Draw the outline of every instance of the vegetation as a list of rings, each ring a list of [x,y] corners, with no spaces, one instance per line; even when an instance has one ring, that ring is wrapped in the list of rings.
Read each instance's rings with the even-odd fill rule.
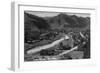
[[[61,60],[64,59],[74,59],[75,57],[70,56],[76,52],[76,53],[82,55],[84,59],[90,58],[90,18],[88,17],[79,17],[75,15],[69,15],[62,13],[56,16],[52,17],[41,17],[27,13],[25,11],[24,15],[25,33],[24,32],[25,38],[25,47],[24,45],[25,51],[24,50],[25,54],[25,61],[29,61],[42,60],[49,60],[47,59],[51,60],[51,57],[57,55],[62,52],[68,50],[70,50],[72,48],[68,43],[70,44],[70,42],[66,41],[69,43],[64,42],[64,43],[62,42],[59,44],[47,50],[42,50],[39,52],[34,54],[28,55],[26,52],[30,49],[34,48],[38,46],[41,46],[46,44],[51,43],[56,40],[61,38],[63,34],[67,34],[71,36],[72,36],[73,41],[73,45],[76,46],[76,45],[80,46],[77,48],[79,49],[74,52],[72,52],[68,54],[61,56],[58,58],[56,58]]]

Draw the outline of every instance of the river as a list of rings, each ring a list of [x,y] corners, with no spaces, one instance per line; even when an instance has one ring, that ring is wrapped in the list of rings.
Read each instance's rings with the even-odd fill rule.
[[[64,35],[64,36],[57,40],[49,44],[48,44],[41,46],[36,47],[31,49],[27,51],[27,54],[32,54],[40,51],[46,49],[48,49],[56,45],[57,45],[64,40],[71,38],[67,35]]]

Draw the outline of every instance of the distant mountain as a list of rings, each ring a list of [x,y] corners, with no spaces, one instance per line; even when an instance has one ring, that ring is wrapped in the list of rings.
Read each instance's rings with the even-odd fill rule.
[[[40,29],[49,29],[50,26],[49,25],[46,21],[47,20],[45,20],[41,17],[36,16],[31,14],[26,13],[24,14],[25,18],[25,24],[28,24],[26,23],[31,24],[35,26]]]
[[[24,14],[24,18],[25,30],[25,40],[30,40],[37,39],[40,35],[41,33],[45,33],[46,31],[55,30],[65,30],[66,31],[73,30],[76,29],[74,30],[80,29],[78,30],[85,29],[90,29],[90,18],[88,17],[79,17],[75,15],[69,15],[62,13],[59,14],[59,15],[52,17],[41,17],[31,14],[25,12]]]
[[[80,29],[84,28],[87,28],[90,24],[90,18],[89,17],[85,18],[83,17],[79,17],[75,15],[69,15],[62,13],[61,13],[58,15],[53,17],[47,18],[46,19],[51,26],[51,27],[55,29],[55,28],[59,29],[60,27],[63,28],[82,28]]]

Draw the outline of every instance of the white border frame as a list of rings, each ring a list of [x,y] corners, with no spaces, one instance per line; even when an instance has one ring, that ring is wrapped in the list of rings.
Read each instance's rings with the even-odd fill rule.
[[[24,10],[42,11],[58,12],[66,12],[81,13],[90,13],[91,15],[91,42],[93,41],[95,31],[92,30],[96,29],[94,24],[96,24],[96,7],[83,6],[71,5],[66,5],[66,7],[52,6],[44,6],[36,5],[32,5],[32,3],[21,3],[15,2],[13,3],[12,4],[12,20],[11,18],[12,22],[11,20],[12,24],[12,47],[11,54],[12,52],[11,57],[11,69],[15,71],[22,70],[29,70],[34,69],[32,70],[39,69],[46,69],[50,68],[52,69],[56,67],[59,68],[63,67],[66,68],[64,67],[83,66],[87,66],[96,65],[96,59],[97,59],[95,44],[93,43],[91,43],[91,55],[91,59],[87,59],[75,60],[69,60],[53,61],[48,61],[32,62],[24,62],[24,50],[23,52],[24,48],[24,37],[23,39],[24,35]],[[95,49],[93,49],[94,47]]]

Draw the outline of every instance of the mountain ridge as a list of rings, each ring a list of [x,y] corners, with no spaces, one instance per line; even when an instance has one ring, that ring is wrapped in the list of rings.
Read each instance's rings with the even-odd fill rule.
[[[84,30],[89,29],[90,31],[90,17],[79,17],[75,15],[69,15],[62,13],[58,14],[57,16],[51,17],[41,17],[31,14],[25,12],[24,15],[24,21],[25,27],[24,25],[25,33],[25,39],[27,40],[31,40],[39,38],[39,36],[43,33],[53,30],[56,30],[63,31],[63,30],[67,32],[68,31],[76,31],[79,30],[77,31],[82,30],[86,29]]]

